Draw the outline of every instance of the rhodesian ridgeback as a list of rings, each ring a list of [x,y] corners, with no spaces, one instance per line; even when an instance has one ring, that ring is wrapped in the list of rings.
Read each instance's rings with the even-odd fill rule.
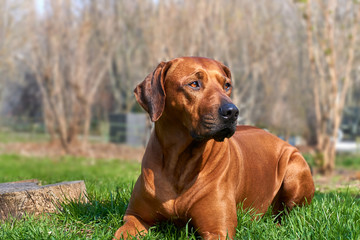
[[[146,234],[150,226],[165,220],[171,220],[177,223],[190,223],[204,239],[217,239],[234,238],[237,223],[237,208],[251,208],[257,213],[265,213],[271,205],[274,213],[310,202],[314,193],[314,185],[309,166],[295,147],[265,131],[251,126],[235,126],[239,111],[230,98],[232,90],[231,74],[228,68],[219,62],[211,59],[195,57],[185,57],[162,62],[134,90],[137,101],[149,114],[155,126],[146,149],[142,162],[141,174],[136,182],[124,219],[125,224],[115,232],[115,239],[127,238],[140,234]]]

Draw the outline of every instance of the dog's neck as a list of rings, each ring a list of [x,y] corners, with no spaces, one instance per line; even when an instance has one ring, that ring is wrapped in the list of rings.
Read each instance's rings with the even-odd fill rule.
[[[158,140],[161,146],[165,158],[170,159],[174,156],[178,157],[178,156],[194,143],[194,139],[191,136],[189,132],[184,125],[180,124],[178,120],[170,118],[163,116],[155,123],[155,132]]]
[[[184,184],[188,180],[196,176],[189,176],[197,173],[196,169],[201,170],[203,163],[203,158],[202,153],[207,141],[200,142],[193,139],[190,134],[188,129],[184,126],[176,119],[172,119],[165,116],[159,119],[155,124],[155,134],[160,146],[162,153],[161,166],[162,164],[163,171],[172,176],[180,185]],[[193,151],[197,149],[201,148],[203,149],[199,151]],[[196,152],[196,156],[192,153]]]

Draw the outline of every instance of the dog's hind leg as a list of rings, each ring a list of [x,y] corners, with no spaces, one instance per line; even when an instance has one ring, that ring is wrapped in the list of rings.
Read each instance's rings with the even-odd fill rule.
[[[291,155],[287,165],[285,175],[280,189],[273,201],[273,214],[277,214],[285,209],[290,210],[295,206],[302,205],[310,203],[313,197],[315,189],[310,169],[308,165],[305,160],[299,152],[296,152]]]

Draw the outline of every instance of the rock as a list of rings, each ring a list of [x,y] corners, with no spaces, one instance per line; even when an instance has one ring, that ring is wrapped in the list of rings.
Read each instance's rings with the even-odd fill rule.
[[[63,182],[44,186],[40,186],[38,180],[34,179],[22,181],[5,183],[0,183],[0,220],[4,220],[11,216],[18,218],[22,217],[25,214],[30,213],[36,215],[46,212],[54,212],[61,209],[61,203],[65,203],[72,201],[87,202],[86,187],[84,181],[79,181]]]

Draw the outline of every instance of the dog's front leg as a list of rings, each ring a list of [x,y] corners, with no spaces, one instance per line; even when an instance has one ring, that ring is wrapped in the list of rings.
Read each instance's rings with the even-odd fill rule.
[[[125,224],[116,231],[115,236],[112,240],[127,239],[132,239],[134,236],[139,235],[143,235],[147,234],[149,227],[149,225],[145,223],[142,219],[133,215],[125,215],[124,218]]]
[[[205,200],[197,203],[190,211],[190,216],[192,220],[192,223],[199,233],[203,239],[233,239],[235,233],[235,229],[237,225],[236,204],[230,201],[227,203],[221,201],[217,201],[209,202]]]

